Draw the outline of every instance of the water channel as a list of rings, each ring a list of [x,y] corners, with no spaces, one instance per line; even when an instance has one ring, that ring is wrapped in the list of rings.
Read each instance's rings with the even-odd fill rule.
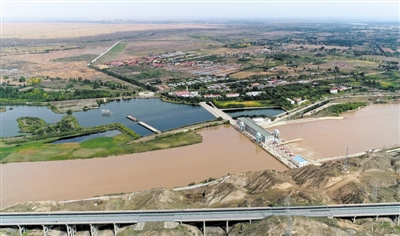
[[[81,160],[15,163],[1,165],[2,169],[2,180],[1,184],[2,192],[1,207],[19,202],[45,200],[59,200],[78,199],[113,193],[129,192],[161,187],[171,188],[178,186],[185,186],[192,182],[199,182],[210,177],[219,177],[232,173],[271,169],[279,171],[287,170],[286,167],[255,144],[246,137],[228,125],[205,129],[199,132],[203,137],[203,143],[178,148],[135,154],[131,154],[112,157]]]
[[[93,138],[104,137],[112,137],[122,133],[118,130],[109,130],[109,131],[98,133],[88,135],[78,136],[79,137],[61,139],[54,142],[51,143],[53,144],[59,144],[75,142],[82,142]]]
[[[249,116],[262,116],[273,117],[277,115],[281,114],[286,111],[285,110],[277,108],[269,108],[265,109],[252,109],[244,110],[246,109],[240,110],[231,110],[225,111],[226,113],[232,117]]]

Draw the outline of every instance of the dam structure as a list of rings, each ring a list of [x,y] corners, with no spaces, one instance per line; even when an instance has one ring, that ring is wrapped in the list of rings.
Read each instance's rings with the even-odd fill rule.
[[[136,122],[140,125],[144,127],[157,134],[161,133],[161,131],[160,131],[146,123],[142,121],[139,121],[135,116],[131,115],[127,115],[127,117],[128,119],[134,121],[132,122]]]

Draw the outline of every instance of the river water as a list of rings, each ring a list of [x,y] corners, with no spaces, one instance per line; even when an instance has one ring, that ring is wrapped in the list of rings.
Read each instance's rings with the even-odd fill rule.
[[[400,144],[400,104],[395,104],[375,105],[373,104],[356,111],[345,113],[341,115],[344,119],[340,120],[323,120],[279,126],[274,128],[280,130],[281,137],[286,140],[291,140],[299,138],[304,138],[299,142],[286,145],[293,153],[313,159],[336,156],[346,156],[346,147],[349,147],[349,154],[362,152],[370,149],[388,147],[396,144]]]
[[[178,186],[185,186],[192,182],[199,182],[210,177],[219,177],[231,173],[243,172],[270,169],[281,171],[287,170],[287,168],[236,130],[229,126],[221,126],[202,130],[200,133],[203,137],[203,143],[165,150],[103,158],[79,160],[15,163],[1,165],[1,207],[19,202],[45,200],[59,200],[78,199],[113,193],[129,192],[161,187],[171,188]]]
[[[166,130],[214,119],[216,118],[200,106],[195,106],[163,102],[159,99],[133,99],[129,100],[115,101],[102,105],[99,109],[72,113],[77,119],[79,124],[84,127],[88,127],[119,122],[141,135],[148,135],[153,133],[149,130],[126,118],[127,114],[132,114],[140,120],[145,122],[159,130]],[[42,106],[37,106],[15,105],[15,106],[6,106],[7,111],[0,114],[0,137],[14,136],[20,134],[16,119],[23,116],[30,116],[42,118],[48,123],[54,123],[60,121],[65,114],[56,114],[46,107]],[[104,109],[113,112],[110,116],[102,116],[101,111]],[[9,111],[10,107],[14,108]]]
[[[264,115],[265,116],[272,117],[276,116],[285,112],[285,110],[277,108],[269,108],[265,109],[250,109],[246,110],[246,109],[241,110],[237,110],[225,111],[226,113],[232,117],[249,116],[260,116]]]

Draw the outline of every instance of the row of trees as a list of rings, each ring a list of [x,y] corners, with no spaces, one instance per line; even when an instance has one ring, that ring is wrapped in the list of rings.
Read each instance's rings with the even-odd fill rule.
[[[28,91],[24,91],[22,92],[15,88],[11,86],[0,86],[0,98],[4,101],[19,101],[40,102],[44,102],[66,100],[80,99],[93,98],[97,98],[119,96],[120,94],[119,92],[115,93],[109,91],[101,90],[76,90],[73,92],[66,91],[58,92],[47,92],[42,88],[34,88]]]

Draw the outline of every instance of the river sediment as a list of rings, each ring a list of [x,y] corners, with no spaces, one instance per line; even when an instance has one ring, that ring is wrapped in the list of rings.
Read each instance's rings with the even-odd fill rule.
[[[210,177],[218,177],[233,173],[271,169],[279,171],[286,171],[286,167],[243,135],[227,125],[204,129],[199,132],[203,137],[203,142],[199,144],[172,149],[94,159],[42,162],[12,163],[1,165],[2,171],[2,183],[1,208],[14,203],[30,201],[79,199],[107,194],[138,191],[153,188],[171,188],[179,186],[185,186],[192,182],[199,182]]]

